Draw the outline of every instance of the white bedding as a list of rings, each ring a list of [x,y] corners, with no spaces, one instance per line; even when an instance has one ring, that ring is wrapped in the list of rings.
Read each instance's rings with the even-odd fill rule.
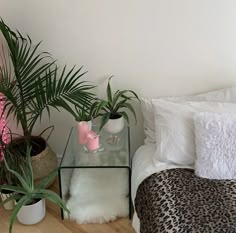
[[[134,203],[135,198],[137,190],[139,185],[144,179],[153,174],[160,171],[173,168],[192,168],[188,166],[185,166],[175,165],[163,162],[158,162],[154,164],[153,161],[153,156],[156,150],[156,144],[152,143],[150,143],[140,147],[136,152],[133,158],[132,163],[132,181],[131,192],[133,203]],[[138,233],[140,232],[139,227],[139,220],[135,212],[133,217],[132,224],[136,232]]]

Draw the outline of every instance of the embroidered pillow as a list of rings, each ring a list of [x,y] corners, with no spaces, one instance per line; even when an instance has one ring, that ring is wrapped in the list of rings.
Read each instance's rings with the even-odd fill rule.
[[[236,114],[230,113],[215,113],[204,112],[195,114],[194,120],[195,130],[196,158],[195,167],[195,172],[198,176],[211,179],[236,179]]]

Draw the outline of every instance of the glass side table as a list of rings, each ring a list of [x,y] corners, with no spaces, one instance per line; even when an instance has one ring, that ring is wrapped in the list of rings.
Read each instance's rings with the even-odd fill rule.
[[[131,169],[130,146],[130,139],[129,128],[125,127],[120,133],[114,135],[110,135],[107,131],[101,130],[99,137],[100,145],[101,149],[95,152],[88,151],[84,145],[78,144],[78,139],[77,128],[72,128],[70,133],[68,139],[61,162],[59,166],[59,179],[60,195],[63,200],[67,203],[71,196],[73,192],[73,187],[72,182],[74,185],[76,177],[80,178],[79,175],[83,168],[83,171],[89,172],[88,169],[93,169],[94,172],[96,168],[97,169],[110,169],[114,169],[115,174],[121,171],[127,173],[127,180],[123,183],[129,187],[125,187],[128,191],[126,197],[128,198],[129,218],[131,218]],[[93,125],[93,129],[96,133],[98,131],[98,127]],[[64,212],[65,211],[61,210],[61,216],[64,220]],[[92,171],[90,170],[90,174]]]

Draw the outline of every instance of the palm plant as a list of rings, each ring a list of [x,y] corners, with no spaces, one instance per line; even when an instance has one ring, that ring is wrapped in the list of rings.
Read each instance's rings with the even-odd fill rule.
[[[8,49],[7,53],[3,48],[2,61],[2,65],[0,68],[0,92],[4,94],[6,98],[6,104],[3,112],[8,118],[11,114],[16,121],[22,128],[24,136],[30,141],[35,123],[39,118],[40,120],[45,109],[50,118],[51,107],[58,110],[61,108],[67,111],[76,118],[76,113],[74,106],[80,107],[89,105],[93,97],[91,90],[94,86],[80,80],[85,74],[87,72],[82,72],[82,67],[78,69],[74,67],[68,70],[66,66],[61,69],[56,65],[56,61],[51,57],[49,53],[39,51],[41,42],[34,46],[30,37],[23,37],[21,33],[17,31],[12,31],[1,18],[0,23],[0,29],[6,42]]]
[[[93,119],[94,117],[94,115],[88,106],[85,105],[81,108],[76,107],[76,112],[77,116],[76,116],[75,120],[79,122],[80,121],[89,121]]]
[[[98,112],[98,104],[97,104],[99,99],[95,98],[89,103],[91,103],[90,105],[86,105],[82,106],[82,108],[75,107],[77,116],[75,119],[75,120],[79,122],[80,121],[90,121],[94,119],[99,115]]]
[[[101,122],[99,130],[101,130],[106,123],[107,123],[109,119],[117,119],[123,116],[129,124],[129,117],[125,110],[126,109],[130,111],[134,117],[135,118],[135,122],[137,122],[136,115],[135,111],[133,107],[130,103],[131,100],[136,99],[140,100],[138,96],[134,91],[130,90],[117,90],[113,95],[110,82],[113,76],[111,76],[108,81],[106,92],[107,99],[99,99],[99,98],[94,101],[91,107],[91,108],[96,116],[101,116]]]
[[[58,173],[58,168],[53,171],[43,180],[37,185],[34,184],[34,178],[33,173],[30,156],[31,152],[31,148],[28,144],[26,154],[26,162],[24,165],[20,165],[20,173],[16,171],[8,163],[5,158],[15,156],[15,153],[13,156],[10,150],[6,150],[6,155],[4,159],[4,163],[9,173],[10,173],[17,179],[17,184],[13,185],[0,185],[0,191],[11,191],[15,193],[10,197],[1,203],[2,204],[6,203],[12,200],[16,200],[16,204],[12,212],[10,221],[9,226],[9,233],[11,233],[13,225],[16,219],[17,215],[21,208],[25,205],[31,204],[35,201],[39,199],[47,199],[55,203],[65,210],[69,215],[69,211],[66,206],[66,205],[60,197],[54,192],[50,190],[46,189],[49,183],[56,177]]]

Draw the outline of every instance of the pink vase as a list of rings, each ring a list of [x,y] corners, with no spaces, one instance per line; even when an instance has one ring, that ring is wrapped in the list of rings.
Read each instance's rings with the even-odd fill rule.
[[[84,121],[80,121],[82,122],[78,122],[77,128],[78,130],[78,143],[82,145],[86,144],[87,142],[88,133],[90,129],[89,130],[89,126],[88,122]]]

